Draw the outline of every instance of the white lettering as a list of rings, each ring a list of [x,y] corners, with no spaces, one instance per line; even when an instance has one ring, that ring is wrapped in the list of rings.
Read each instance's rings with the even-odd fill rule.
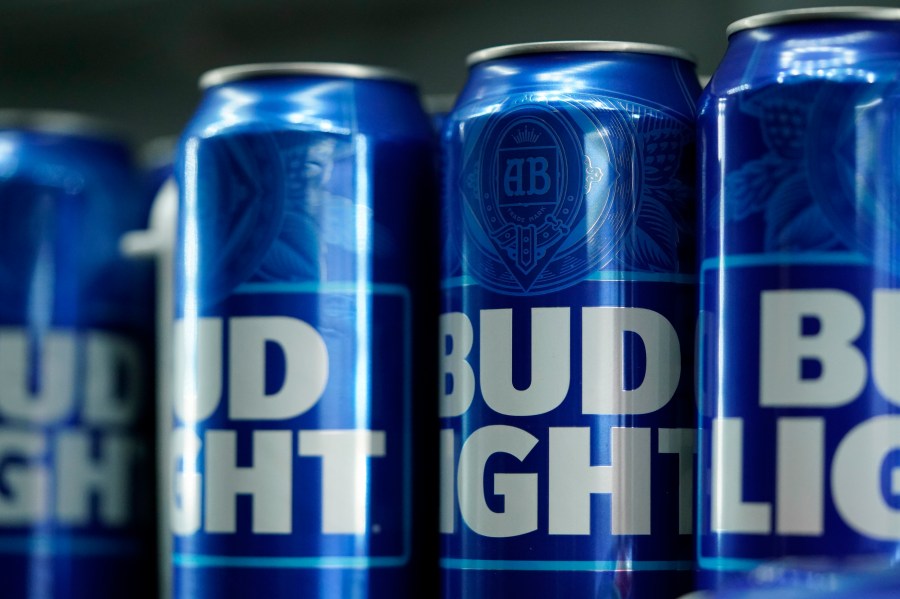
[[[504,425],[494,425],[481,428],[471,434],[462,446],[458,467],[457,484],[460,512],[465,523],[477,534],[489,537],[513,537],[537,530],[538,475],[533,473],[512,474],[508,473],[495,473],[493,479],[494,493],[504,497],[504,510],[494,512],[487,503],[483,484],[486,462],[493,455],[499,453],[510,455],[520,461],[524,460],[538,441],[534,436],[520,429]]]
[[[658,432],[658,440],[659,454],[678,454],[678,494],[679,534],[691,534],[693,530],[693,502],[694,456],[696,452],[696,429],[682,429],[660,428]]]
[[[453,429],[445,429],[440,431],[440,505],[439,532],[449,534],[455,532],[456,518],[456,507],[455,498],[456,494],[455,481],[455,462],[456,438]]]
[[[46,441],[41,433],[17,429],[3,426],[0,430],[0,460],[10,457],[25,458],[26,462],[0,462],[0,476],[7,491],[0,493],[0,524],[8,526],[19,526],[37,523],[47,518],[51,507],[48,502],[50,489],[50,476],[48,470],[37,460],[43,457],[46,451]]]
[[[531,313],[531,381],[528,388],[521,390],[515,388],[512,381],[513,365],[513,315],[511,309],[481,310],[480,379],[482,394],[486,403],[497,413],[510,416],[530,416],[547,413],[559,406],[565,398],[569,388],[570,378],[570,317],[568,308],[532,308]]]
[[[24,329],[0,328],[0,392],[0,412],[5,418],[25,421],[37,424],[50,424],[64,419],[74,410],[75,384],[76,337],[74,333],[52,332],[32,340]],[[38,365],[33,369],[28,367],[36,361]]]
[[[362,534],[366,532],[368,519],[367,494],[371,487],[367,463],[369,457],[382,457],[386,455],[386,440],[384,431],[356,430],[317,430],[299,432],[299,456],[322,457],[322,532],[326,534]]]
[[[824,418],[779,418],[777,425],[777,496],[776,527],[779,534],[818,536],[822,535],[824,524],[823,488],[824,484]]]
[[[592,493],[612,494],[612,517],[611,530],[613,535],[642,535],[651,533],[651,444],[650,429],[612,427],[611,432],[611,465],[591,466],[591,441],[589,428],[572,428],[550,427],[549,501],[549,534],[591,535],[591,517],[590,500]]]
[[[654,311],[638,308],[604,307],[583,308],[582,375],[583,414],[645,414],[657,411],[668,403],[676,391],[680,377],[681,357],[679,342],[675,329],[667,319]],[[624,376],[627,369],[624,340],[626,330],[637,334],[644,343],[646,358],[646,368],[642,382],[638,387],[630,390],[625,389]]]
[[[714,418],[712,422],[711,499],[711,528],[714,532],[725,533],[767,534],[771,531],[771,505],[763,502],[743,502],[743,420],[739,418]]]
[[[129,522],[133,497],[129,496],[137,451],[134,441],[122,434],[109,432],[99,437],[97,455],[92,455],[91,438],[90,433],[77,431],[64,431],[57,434],[55,447],[57,483],[56,502],[56,514],[60,522],[69,525],[88,525],[91,521],[92,497],[96,499],[99,521],[106,526],[121,526]]]
[[[836,407],[847,404],[857,397],[865,386],[867,375],[866,363],[861,351],[852,345],[862,331],[864,320],[862,308],[857,300],[850,294],[840,290],[780,290],[762,292],[761,297],[760,390],[759,404],[764,407]],[[803,378],[801,366],[804,359],[819,363],[822,372],[815,378]],[[804,335],[802,328],[804,318],[817,321],[819,331]]]
[[[234,420],[282,420],[296,417],[309,410],[321,397],[328,379],[328,355],[324,340],[314,328],[301,320],[285,317],[243,317],[230,319],[230,338],[229,417]],[[284,379],[279,390],[271,394],[265,393],[266,358],[266,343],[276,343],[284,354],[285,370]]]
[[[237,495],[245,494],[253,496],[252,519],[252,533],[285,534],[292,532],[291,503],[292,482],[291,445],[291,433],[287,431],[253,431],[253,467],[237,467],[237,434],[233,431],[209,430],[205,436],[205,469],[206,475],[205,512],[206,516],[205,531],[216,533],[236,533],[236,511]]]
[[[120,336],[97,332],[89,332],[86,339],[87,360],[85,402],[82,415],[85,422],[95,426],[128,426],[133,424],[138,415],[145,383],[143,373],[140,350],[134,343]]]
[[[832,475],[831,486],[836,508],[848,525],[861,534],[883,541],[900,541],[900,511],[884,501],[881,484],[881,472],[884,459],[889,453],[900,449],[900,416],[879,416],[870,419],[851,430],[840,443],[835,453],[831,471]],[[891,494],[900,494],[898,469],[895,465],[891,478]]]
[[[875,290],[873,297],[873,314],[872,321],[877,324],[872,327],[872,368],[873,378],[877,388],[886,399],[896,405],[900,405],[900,360],[898,360],[898,348],[900,348],[900,291],[894,290]]]
[[[475,393],[475,377],[471,365],[465,360],[473,345],[474,334],[471,322],[465,314],[456,312],[440,315],[440,339],[441,345],[439,417],[453,417],[461,415],[467,411],[471,404]],[[448,377],[453,389],[448,392]],[[450,346],[447,352],[448,342]]]

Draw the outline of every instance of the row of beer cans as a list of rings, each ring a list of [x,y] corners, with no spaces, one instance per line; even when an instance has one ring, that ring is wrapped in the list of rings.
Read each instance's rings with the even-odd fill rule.
[[[690,53],[655,44],[600,41],[541,42],[489,48],[468,56],[468,79],[449,114],[425,114],[413,82],[392,69],[337,63],[275,63],[223,67],[203,75],[198,110],[153,173],[140,176],[116,130],[79,116],[21,111],[0,113],[0,584],[4,598],[166,597],[485,598],[506,594],[524,598],[889,597],[900,589],[900,269],[900,8],[796,9],[746,18],[729,26],[728,52],[702,93]]]

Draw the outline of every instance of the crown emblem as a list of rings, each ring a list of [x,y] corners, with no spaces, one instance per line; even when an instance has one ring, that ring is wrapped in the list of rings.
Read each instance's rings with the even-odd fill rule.
[[[524,126],[515,132],[512,137],[517,144],[534,143],[540,138],[540,134],[530,127]]]

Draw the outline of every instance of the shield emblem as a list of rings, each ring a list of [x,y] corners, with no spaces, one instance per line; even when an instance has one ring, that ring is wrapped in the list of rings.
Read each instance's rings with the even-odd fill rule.
[[[459,198],[463,199],[464,259],[468,271],[487,288],[504,293],[521,295],[552,292],[579,282],[585,275],[613,259],[617,243],[627,234],[634,211],[632,178],[625,176],[635,158],[634,138],[617,109],[598,110],[599,99],[592,99],[590,105],[575,100],[536,102],[520,99],[484,119],[463,142],[464,163],[458,180]]]

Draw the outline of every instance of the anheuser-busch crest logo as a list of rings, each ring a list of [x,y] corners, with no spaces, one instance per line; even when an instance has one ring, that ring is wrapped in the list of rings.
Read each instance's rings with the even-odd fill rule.
[[[589,104],[574,100],[555,103],[524,102],[497,113],[470,134],[458,186],[465,203],[463,218],[468,247],[465,257],[469,272],[485,287],[507,294],[549,293],[580,282],[592,270],[608,267],[636,270],[677,271],[677,264],[656,264],[676,256],[677,231],[682,228],[672,222],[677,217],[664,207],[681,203],[681,193],[674,197],[666,186],[674,179],[675,171],[663,173],[653,168],[663,149],[673,154],[676,168],[681,147],[690,140],[678,138],[661,148],[658,127],[672,128],[672,119],[655,111],[640,124],[631,123],[624,111],[610,103],[606,110],[597,110],[598,98]]]

